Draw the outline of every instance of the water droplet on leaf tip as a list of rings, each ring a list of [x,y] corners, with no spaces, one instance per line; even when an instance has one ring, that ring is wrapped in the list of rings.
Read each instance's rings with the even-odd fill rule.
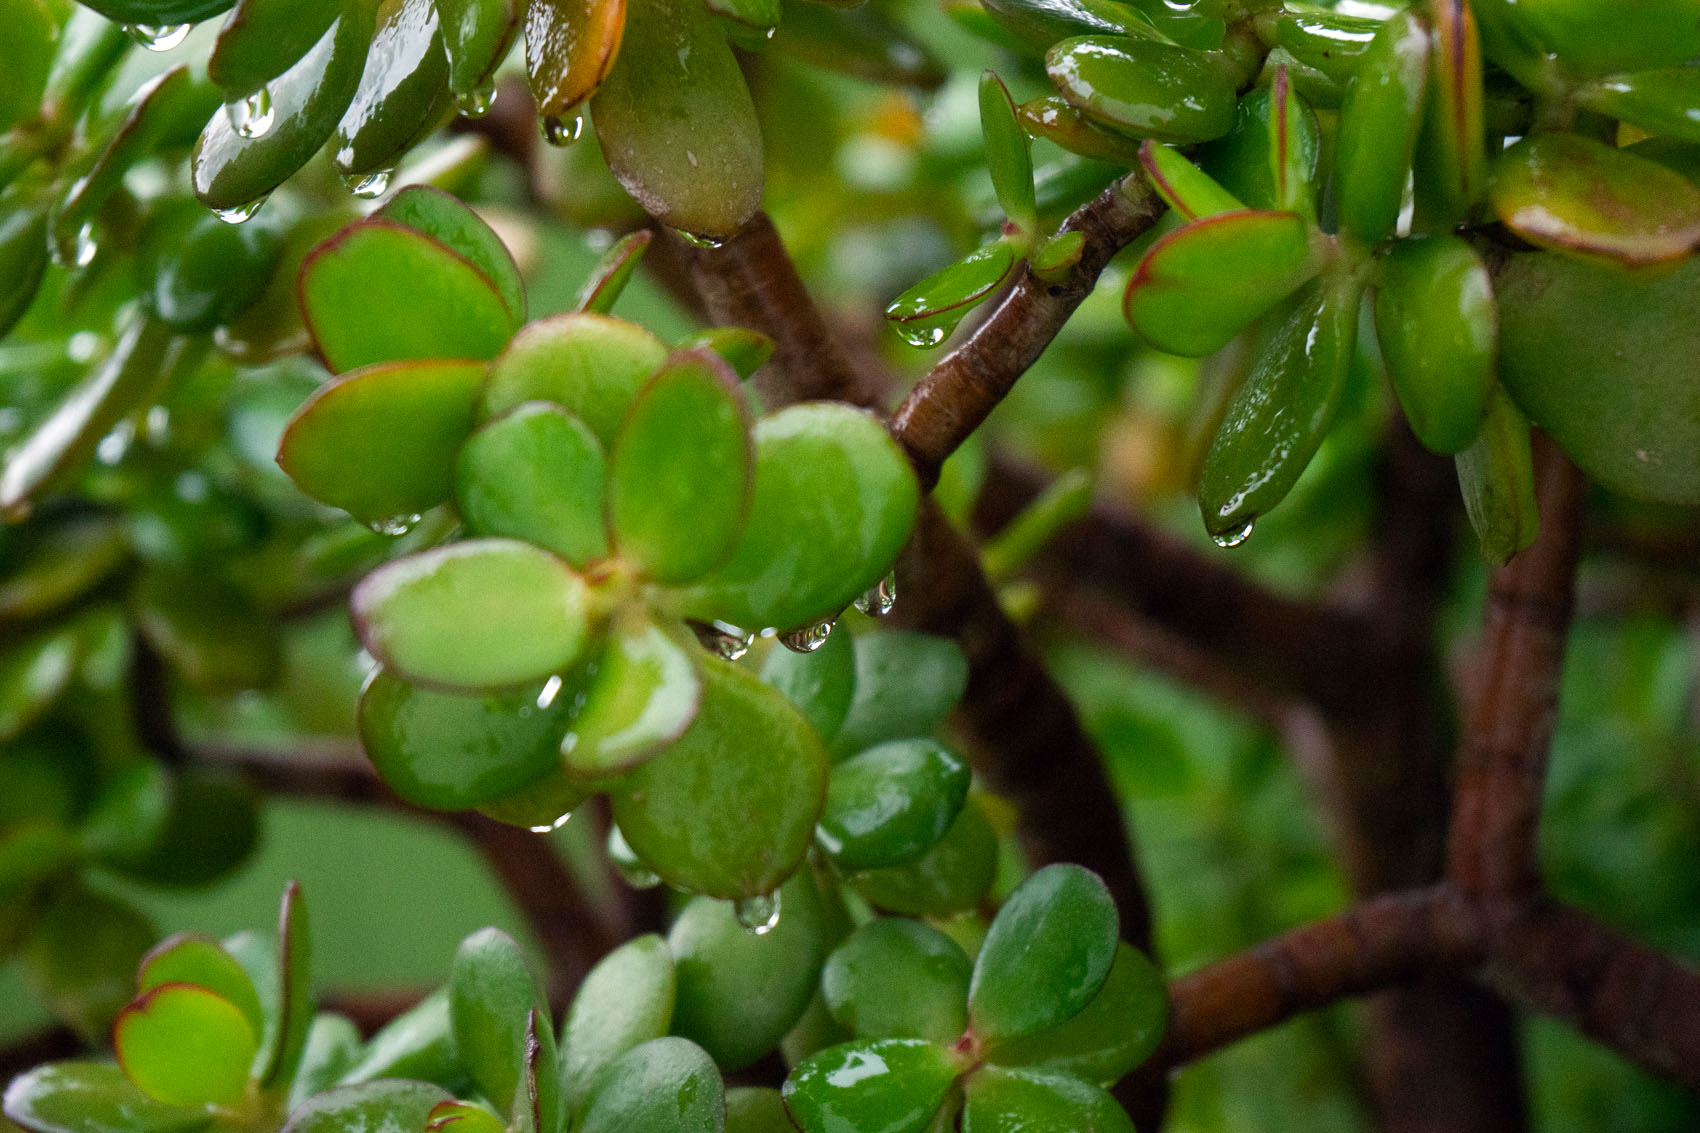
[[[734,916],[741,926],[754,936],[764,936],[778,926],[781,915],[781,904],[779,892],[742,899],[734,903]]]
[[[240,137],[251,139],[261,137],[269,131],[275,119],[275,114],[269,89],[263,88],[245,97],[226,104],[225,108],[227,117],[232,127]]]
[[[90,221],[84,223],[77,231],[68,246],[54,246],[54,259],[61,267],[86,267],[92,262],[98,251],[98,245],[94,237],[94,223]]]
[[[187,23],[174,25],[156,25],[134,24],[124,25],[123,30],[127,33],[142,47],[153,52],[163,52],[171,50],[181,44],[187,38],[192,26]]]
[[[691,627],[701,645],[726,661],[734,662],[745,656],[753,643],[755,634],[742,631],[739,627],[716,621],[712,623],[691,622]]]
[[[386,168],[372,171],[362,174],[352,174],[345,176],[344,181],[354,196],[364,199],[374,199],[380,197],[390,188],[394,175],[394,170]]]
[[[934,324],[903,323],[899,322],[894,325],[900,337],[911,346],[926,348],[934,347],[942,343],[948,334],[947,328]]]
[[[1217,533],[1212,533],[1211,538],[1216,545],[1225,549],[1239,546],[1247,540],[1252,533],[1255,520],[1249,519],[1237,526]]]
[[[263,196],[245,204],[221,209],[216,208],[212,211],[221,220],[230,224],[241,224],[252,218],[264,204],[267,198]]]
[[[679,229],[673,229],[674,233],[681,239],[693,247],[708,250],[720,248],[725,244],[726,239],[698,233],[694,233]]]
[[[559,147],[569,146],[579,139],[583,130],[583,121],[581,116],[575,115],[570,118],[563,118],[556,116],[546,116],[541,119],[541,127],[545,140],[551,145]]]
[[[778,639],[786,648],[799,653],[811,653],[821,648],[829,638],[835,625],[835,619],[826,619],[811,625],[780,634]]]
[[[422,519],[421,515],[417,514],[395,516],[373,521],[367,525],[376,533],[392,537],[404,535]]]
[[[486,116],[494,106],[497,96],[497,89],[494,83],[490,82],[466,91],[457,92],[454,97],[457,112],[460,116],[470,119],[480,119]]]
[[[897,596],[897,584],[895,571],[892,571],[855,601],[854,605],[861,612],[873,617],[882,617],[890,613],[895,604]]]

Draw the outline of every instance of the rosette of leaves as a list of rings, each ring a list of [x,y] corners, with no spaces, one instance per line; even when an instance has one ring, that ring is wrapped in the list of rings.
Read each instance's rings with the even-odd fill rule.
[[[1168,1007],[1161,977],[1139,952],[1119,942],[1115,904],[1096,876],[1078,866],[1054,865],[1038,870],[1018,887],[999,911],[972,963],[954,939],[917,921],[879,918],[860,926],[827,958],[820,981],[827,1010],[854,1038],[813,1054],[793,1069],[782,1090],[789,1114],[804,1133],[823,1133],[876,1128],[901,1133],[953,1126],[959,1112],[964,1133],[1007,1128],[1132,1129],[1130,1119],[1105,1089],[1151,1054],[1161,1036]]]
[[[712,333],[700,344],[670,349],[643,328],[603,314],[639,245],[623,245],[585,290],[583,309],[523,327],[524,295],[510,257],[484,222],[447,195],[413,188],[315,250],[301,273],[304,316],[335,378],[303,406],[284,433],[278,461],[306,493],[383,529],[398,530],[421,512],[453,502],[465,537],[387,563],[357,586],[352,603],[358,635],[380,666],[361,697],[360,733],[377,768],[400,795],[425,807],[474,808],[523,825],[550,825],[594,791],[607,791],[626,839],[667,880],[685,889],[733,899],[769,894],[802,861],[823,801],[828,760],[815,733],[784,697],[697,644],[687,622],[790,629],[829,619],[885,576],[914,519],[918,491],[907,463],[877,420],[843,405],[802,404],[756,421],[726,352],[750,369],[765,355],[741,332]],[[358,313],[374,302],[397,316],[377,321]]]

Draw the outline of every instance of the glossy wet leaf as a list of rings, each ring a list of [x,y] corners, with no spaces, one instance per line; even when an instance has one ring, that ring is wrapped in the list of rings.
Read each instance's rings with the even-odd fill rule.
[[[258,137],[243,137],[223,107],[214,111],[200,137],[191,160],[195,195],[208,207],[220,210],[244,209],[259,201],[303,166],[330,138],[358,88],[375,24],[375,4],[362,1],[344,5],[336,21],[299,60],[266,86],[272,110],[272,126]]]
[[[0,337],[8,333],[31,307],[50,261],[47,243],[48,205],[45,197],[28,193],[17,185],[0,192]],[[16,3],[33,4],[36,0],[11,0]]]
[[[885,317],[905,340],[914,346],[935,346],[943,342],[968,313],[992,294],[1014,266],[1016,255],[1012,246],[1001,240],[984,246],[926,278],[901,294],[886,308]]]
[[[711,350],[727,362],[742,381],[751,378],[772,355],[775,349],[775,341],[760,332],[740,327],[717,327],[698,332],[681,341],[680,350],[703,348]]]
[[[466,938],[455,954],[449,982],[449,1000],[453,1031],[460,1061],[479,1088],[500,1112],[510,1112],[524,1086],[528,1015],[533,1009],[548,1017],[548,1004],[519,946],[506,933],[488,927]]]
[[[283,1133],[390,1133],[394,1131],[424,1129],[427,1117],[433,1108],[451,1097],[442,1087],[418,1081],[384,1080],[336,1088],[314,1097],[295,1110],[284,1127]]]
[[[795,1128],[788,1117],[779,1090],[759,1087],[734,1087],[726,1091],[726,1120],[725,1133],[793,1133]]]
[[[827,763],[818,739],[783,696],[734,666],[707,655],[700,662],[704,690],[700,709],[690,728],[661,755],[636,769],[611,789],[615,819],[633,849],[666,881],[690,891],[734,900],[771,893],[803,860],[824,800]]]
[[[948,76],[948,68],[935,52],[899,20],[879,6],[842,4],[829,1],[825,4],[784,5],[784,18],[772,42],[775,48],[788,57],[872,83],[930,90],[938,88]]]
[[[1084,35],[1126,36],[1158,39],[1156,28],[1146,14],[1131,5],[1100,0],[988,0],[983,6],[993,19],[1039,52],[1043,52],[1059,40]]]
[[[694,658],[700,651],[686,634],[667,629],[633,610],[614,621],[590,679],[558,745],[561,758],[571,773],[593,780],[618,774],[652,756],[683,733],[699,709],[702,689]]]
[[[1324,8],[1305,5],[1279,11],[1274,21],[1275,43],[1304,65],[1320,71],[1339,82],[1346,82],[1353,76],[1382,22],[1374,17],[1346,14]]]
[[[634,199],[662,224],[697,235],[723,239],[736,233],[760,206],[763,174],[762,138],[751,97],[729,46],[705,6],[674,0],[630,0],[623,47],[591,105],[598,138],[611,171]]]
[[[82,636],[74,626],[23,637],[0,651],[0,743],[13,740],[43,714],[62,694],[75,674],[84,650]]]
[[[138,969],[137,988],[139,994],[168,983],[192,984],[209,990],[236,1007],[255,1035],[259,1034],[263,1026],[263,1011],[258,994],[246,972],[229,953],[211,939],[185,934],[180,934],[162,942],[147,954]]]
[[[451,544],[392,562],[367,575],[352,593],[351,608],[362,642],[373,655],[403,678],[450,688],[494,687],[543,679],[569,666],[585,648],[591,616],[586,583],[563,562],[531,545],[503,539],[480,539]]]
[[[653,229],[643,228],[627,234],[616,241],[602,254],[579,289],[572,305],[574,310],[605,314],[609,313],[637,268],[649,246],[654,234]]]
[[[1167,988],[1162,974],[1149,959],[1129,945],[1121,942],[1103,986],[1078,1014],[1050,1028],[987,1046],[986,1060],[1001,1066],[1036,1066],[1108,1087],[1144,1061],[1162,1040],[1168,1016]]]
[[[525,11],[526,66],[539,116],[545,119],[566,120],[602,84],[614,66],[626,30],[627,0],[528,0]]]
[[[1201,142],[1226,134],[1233,124],[1236,104],[1233,79],[1227,66],[1215,57],[1185,48],[1148,40],[1096,35],[1065,40],[1048,49],[1045,66],[1053,84],[1068,101],[1100,123],[1125,134],[1181,144]]]
[[[1365,243],[1378,243],[1393,233],[1400,210],[1423,113],[1429,63],[1429,35],[1415,15],[1404,11],[1389,18],[1367,49],[1347,92],[1341,112],[1334,164],[1339,230]]]
[[[1169,353],[1198,357],[1220,350],[1254,319],[1280,302],[1316,273],[1318,265],[1306,221],[1297,213],[1248,210],[1218,214],[1192,223],[1157,240],[1140,262],[1124,296],[1124,314],[1135,330],[1152,345]]]
[[[322,387],[302,406],[286,428],[278,451],[278,463],[300,489],[319,501],[344,510],[363,522],[383,527],[408,525],[421,513],[445,501],[451,495],[454,454],[472,431],[485,367],[472,361],[405,361],[364,366]]]
[[[970,798],[945,836],[916,860],[901,866],[855,874],[850,880],[856,891],[880,909],[908,916],[941,916],[977,907],[991,886],[997,866],[997,838],[981,807]]]
[[[241,225],[226,224],[194,202],[184,201],[182,210],[172,210],[144,229],[138,256],[143,301],[154,316],[177,331],[205,332],[234,320],[258,300],[268,286],[282,256],[284,231],[264,216]]]
[[[562,1024],[559,1046],[563,1053],[562,1074],[564,1104],[569,1113],[577,1113],[602,1068],[637,1045],[667,1035],[673,1014],[677,983],[675,962],[666,941],[656,934],[647,934],[630,940],[599,961],[579,987]]]
[[[806,1133],[857,1133],[876,1129],[886,1133],[920,1133],[928,1128],[960,1070],[944,1047],[923,1040],[889,1038],[860,1040],[823,1050],[795,1068],[785,1082],[783,1093],[787,1108]]]
[[[1397,243],[1384,261],[1374,306],[1377,334],[1390,378],[1414,433],[1427,448],[1446,455],[1459,452],[1473,441],[1480,428],[1494,384],[1498,318],[1487,268],[1469,245],[1457,237],[1440,236]]]
[[[1485,100],[1479,35],[1472,5],[1462,0],[1436,0],[1429,8],[1432,24],[1430,61],[1431,73],[1425,118],[1414,155],[1416,221],[1428,230],[1448,229],[1465,219],[1486,188]]]
[[[782,10],[780,0],[704,0],[710,10],[727,20],[755,32],[764,32],[778,26]]]
[[[593,793],[591,788],[570,775],[564,766],[558,765],[542,776],[511,794],[479,804],[476,809],[481,813],[500,822],[538,832],[543,828],[556,828]]]
[[[997,197],[1007,216],[1026,231],[1032,232],[1037,223],[1030,140],[1017,122],[1014,104],[1007,88],[994,71],[983,72],[979,88],[979,107],[982,133],[985,141],[986,161]]]
[[[761,669],[761,679],[785,694],[809,722],[821,739],[830,745],[850,708],[856,682],[856,660],[851,633],[834,632],[820,648],[806,654],[779,647],[770,651]]]
[[[837,613],[885,576],[913,527],[918,495],[913,470],[883,426],[872,416],[838,403],[810,403],[791,406],[756,423],[756,468],[748,523],[729,561],[688,591],[686,614],[745,627],[794,628]]]
[[[356,1084],[383,1078],[404,1078],[443,1084],[462,1081],[464,1074],[455,1047],[448,992],[442,988],[382,1027],[368,1042],[361,1056],[343,1075],[344,1084]]]
[[[1139,162],[1152,186],[1168,205],[1188,221],[1220,213],[1245,210],[1245,205],[1180,153],[1168,146],[1148,140],[1139,147]]]
[[[1700,73],[1689,67],[1675,67],[1667,69],[1610,76],[1584,88],[1578,97],[1591,109],[1633,124],[1652,134],[1700,142]]]
[[[299,61],[328,31],[345,5],[309,0],[237,0],[217,38],[207,62],[208,76],[233,98],[241,98],[259,91]]]
[[[1013,892],[995,917],[976,961],[970,988],[969,1009],[972,1030],[983,1041],[1024,1036],[1056,1025],[1078,1013],[1103,986],[1117,951],[1119,924],[1114,900],[1096,874],[1074,865],[1051,865],[1036,871]]]
[[[64,887],[36,914],[18,953],[29,988],[54,1015],[90,1044],[104,1040],[116,1016],[133,995],[136,965],[158,937],[150,920],[128,903],[75,884]]]
[[[666,346],[649,331],[633,323],[603,315],[575,312],[533,322],[520,331],[492,365],[481,405],[485,416],[497,416],[527,401],[546,400],[564,407],[587,425],[607,451],[613,446],[627,409],[639,389],[669,356]]]
[[[215,1119],[203,1108],[167,1106],[145,1095],[114,1062],[48,1062],[16,1077],[5,1089],[4,1114],[26,1128],[44,1133],[187,1133],[208,1128]]]
[[[611,538],[621,559],[655,582],[674,585],[695,580],[725,560],[739,537],[748,508],[753,457],[748,414],[731,368],[710,351],[675,354],[641,390],[628,411],[612,451],[609,466],[607,511]]]
[[[955,941],[937,930],[911,919],[884,917],[863,924],[830,955],[821,972],[821,988],[831,1015],[860,1038],[920,1038],[947,1045],[956,1041],[967,1027],[966,1002],[972,963]]]
[[[411,146],[435,128],[449,98],[447,87],[448,67],[433,0],[382,0],[362,79],[328,146],[338,172],[356,176],[392,169]]]
[[[444,245],[412,229],[379,217],[349,226],[314,250],[303,266],[300,285],[302,311],[327,367],[339,373],[374,363],[433,358],[491,359],[501,352],[519,323],[484,272]]]
[[[456,197],[431,185],[409,185],[399,190],[379,210],[378,215],[421,232],[442,244],[474,266],[496,290],[516,323],[523,320],[526,310],[524,284],[511,254],[501,239],[483,218]]]
[[[1232,399],[1204,460],[1199,490],[1199,502],[1206,529],[1214,536],[1233,543],[1249,534],[1251,523],[1283,499],[1307,466],[1329,428],[1343,392],[1355,345],[1358,305],[1355,291],[1332,297],[1318,286],[1305,291],[1264,343],[1250,374]]]
[[[877,745],[835,766],[828,789],[826,805],[815,837],[825,851],[842,868],[853,870],[889,867],[909,862],[939,841],[955,820],[966,798],[970,777],[967,765],[937,742],[925,739],[905,739]]]
[[[1135,1126],[1117,1101],[1106,1090],[1065,1074],[986,1067],[967,1078],[962,1133],[1134,1133]]]
[[[1597,265],[1547,255],[1527,254],[1513,256],[1496,282],[1501,311],[1500,380],[1521,409],[1595,480],[1630,497],[1686,505],[1700,503],[1700,414],[1692,362],[1700,348],[1700,262],[1690,256],[1669,273],[1646,279]]]
[[[47,83],[58,35],[58,26],[50,7],[41,0],[5,0],[0,5],[0,21],[8,30],[8,65],[0,76],[0,133],[8,130],[17,122],[36,113]]]
[[[1700,26],[1693,5],[1685,0],[1538,0],[1525,0],[1511,9],[1519,24],[1548,51],[1559,55],[1568,69],[1593,74],[1678,65],[1700,54]]]
[[[518,0],[434,0],[447,66],[447,87],[457,101],[476,100],[493,83],[495,70],[506,56],[517,32],[523,3]]]
[[[620,1056],[597,1077],[578,1127],[579,1133],[625,1133],[639,1129],[656,1133],[719,1133],[724,1123],[724,1087],[718,1070],[705,1052],[683,1038],[664,1037],[647,1042]]]
[[[444,810],[460,810],[510,794],[557,766],[559,738],[566,727],[572,694],[554,697],[544,708],[535,686],[489,694],[456,694],[412,685],[382,668],[371,676],[359,700],[358,723],[362,746],[384,782],[402,798],[415,805]]]
[[[1687,255],[1700,240],[1700,189],[1672,170],[1640,156],[1573,134],[1545,134],[1525,139],[1502,154],[1493,166],[1490,196],[1494,210],[1507,227],[1534,244],[1575,255],[1601,258],[1632,266],[1666,262]]]
[[[197,23],[219,14],[231,6],[232,0],[96,0],[86,6],[118,24],[158,27]]]
[[[1251,91],[1241,100],[1231,132],[1197,150],[1198,165],[1230,193],[1254,209],[1295,211],[1312,220],[1315,214],[1315,182],[1320,152],[1320,134],[1315,115],[1285,80],[1286,71],[1279,71],[1272,85]]]
[[[547,402],[528,402],[481,427],[462,446],[454,464],[455,500],[467,527],[475,534],[519,539],[550,550],[579,567],[609,554],[602,512],[606,480],[604,451],[594,435],[578,418]]]
[[[1529,422],[1503,391],[1497,389],[1475,443],[1457,455],[1456,466],[1465,510],[1484,557],[1497,567],[1533,543],[1539,532],[1539,518],[1535,492]]]
[[[1101,127],[1058,94],[1048,94],[1026,101],[1018,108],[1018,119],[1029,134],[1049,140],[1071,153],[1096,160],[1131,167],[1137,160],[1138,142]]]
[[[171,1105],[233,1105],[246,1091],[249,1068],[258,1045],[254,1028],[234,1004],[206,988],[170,982],[146,991],[120,1015],[114,1029],[114,1045],[125,1072],[148,1096]]]

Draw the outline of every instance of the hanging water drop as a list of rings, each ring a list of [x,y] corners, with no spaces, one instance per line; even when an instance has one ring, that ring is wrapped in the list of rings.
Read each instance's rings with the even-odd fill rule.
[[[380,197],[390,188],[395,170],[388,168],[371,171],[363,174],[349,174],[344,177],[344,182],[355,196],[364,199],[374,199]]]
[[[470,90],[458,92],[453,96],[457,111],[460,116],[470,119],[480,119],[486,116],[494,106],[497,96],[497,89],[493,80]]]
[[[90,221],[85,223],[76,231],[72,244],[69,248],[60,250],[58,258],[63,266],[87,267],[92,262],[99,248],[94,237],[94,223]]]
[[[947,336],[948,330],[941,325],[918,322],[893,322],[894,327],[901,338],[911,346],[926,348],[934,347],[942,343]]]
[[[544,138],[551,145],[558,147],[569,146],[578,140],[583,132],[583,118],[575,114],[570,119],[553,116],[546,116],[541,119],[541,127]]]
[[[1254,519],[1248,519],[1241,524],[1218,533],[1212,533],[1211,538],[1216,545],[1225,549],[1239,546],[1247,540],[1252,533],[1254,525]]]
[[[559,816],[550,823],[535,825],[530,827],[531,832],[541,834],[550,833],[565,826],[572,816],[571,811]]]
[[[778,639],[786,648],[799,653],[811,653],[821,648],[829,638],[835,625],[835,619],[826,619],[807,626],[780,634]]]
[[[222,209],[214,208],[214,213],[221,220],[230,224],[241,224],[252,218],[260,209],[266,201],[267,196],[262,196],[244,204]]]
[[[678,229],[671,230],[681,239],[692,247],[708,250],[720,248],[726,243],[725,239]]]
[[[743,899],[734,903],[734,915],[740,925],[754,936],[763,936],[772,931],[779,924],[781,913],[781,900],[778,892]]]
[[[895,604],[897,596],[897,583],[895,571],[892,571],[855,601],[854,606],[861,612],[873,617],[882,617],[890,613]]]
[[[423,517],[419,514],[401,515],[371,521],[368,525],[370,529],[379,534],[394,537],[404,535],[414,527]]]
[[[225,111],[230,124],[239,136],[251,139],[261,137],[269,131],[275,119],[275,113],[269,89],[263,88],[245,97],[226,104]]]
[[[124,25],[123,30],[145,49],[154,52],[163,52],[171,50],[181,44],[187,38],[192,26],[187,23],[173,25],[152,25],[136,24]]]
[[[690,625],[700,644],[726,661],[734,662],[745,656],[753,643],[755,635],[723,622],[704,623],[692,621]]]

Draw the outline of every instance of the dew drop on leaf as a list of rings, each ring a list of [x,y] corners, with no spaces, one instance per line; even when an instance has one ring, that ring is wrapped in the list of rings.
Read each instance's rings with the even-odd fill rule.
[[[677,229],[671,230],[681,239],[692,247],[708,250],[719,248],[725,244],[725,239]]]
[[[220,220],[230,224],[241,224],[252,218],[264,204],[268,197],[264,195],[244,204],[222,209],[213,209],[214,213]]]
[[[826,619],[807,626],[780,634],[778,639],[786,648],[799,653],[813,653],[824,645],[832,633],[835,623],[834,619]]]
[[[911,346],[926,348],[937,346],[946,338],[948,331],[944,326],[919,322],[907,323],[898,322],[893,324],[900,337]]]
[[[880,582],[866,592],[854,602],[855,608],[863,613],[873,617],[882,617],[890,613],[895,605],[897,596],[897,584],[895,570],[887,574]]]
[[[754,641],[754,634],[746,633],[737,627],[722,622],[706,623],[692,621],[690,625],[700,645],[727,661],[734,662],[740,659],[747,653]]]
[[[734,902],[734,915],[739,924],[754,936],[764,936],[778,926],[781,915],[781,895],[777,892],[742,899]]]
[[[163,52],[171,50],[181,44],[187,38],[192,26],[187,23],[173,25],[159,25],[129,24],[123,26],[123,30],[145,49],[154,52]]]
[[[367,525],[376,533],[388,536],[400,536],[405,534],[409,531],[421,520],[422,516],[418,514],[394,516],[372,521]]]
[[[468,90],[456,93],[454,99],[458,114],[462,117],[470,119],[480,119],[486,116],[494,106],[497,96],[497,89],[493,81]]]
[[[226,104],[225,111],[231,125],[239,136],[250,139],[262,137],[269,131],[275,120],[275,113],[269,89],[263,88],[245,97]]]
[[[583,132],[583,118],[576,115],[570,118],[563,118],[552,116],[546,116],[541,119],[541,127],[545,140],[551,145],[558,147],[569,146],[578,140]]]
[[[1216,545],[1223,548],[1230,548],[1238,546],[1246,541],[1252,533],[1255,521],[1249,519],[1240,525],[1218,533],[1212,533],[1211,538]]]
[[[362,174],[350,175],[344,178],[345,183],[356,197],[364,199],[374,199],[380,197],[390,188],[394,175],[394,169],[385,168]]]

